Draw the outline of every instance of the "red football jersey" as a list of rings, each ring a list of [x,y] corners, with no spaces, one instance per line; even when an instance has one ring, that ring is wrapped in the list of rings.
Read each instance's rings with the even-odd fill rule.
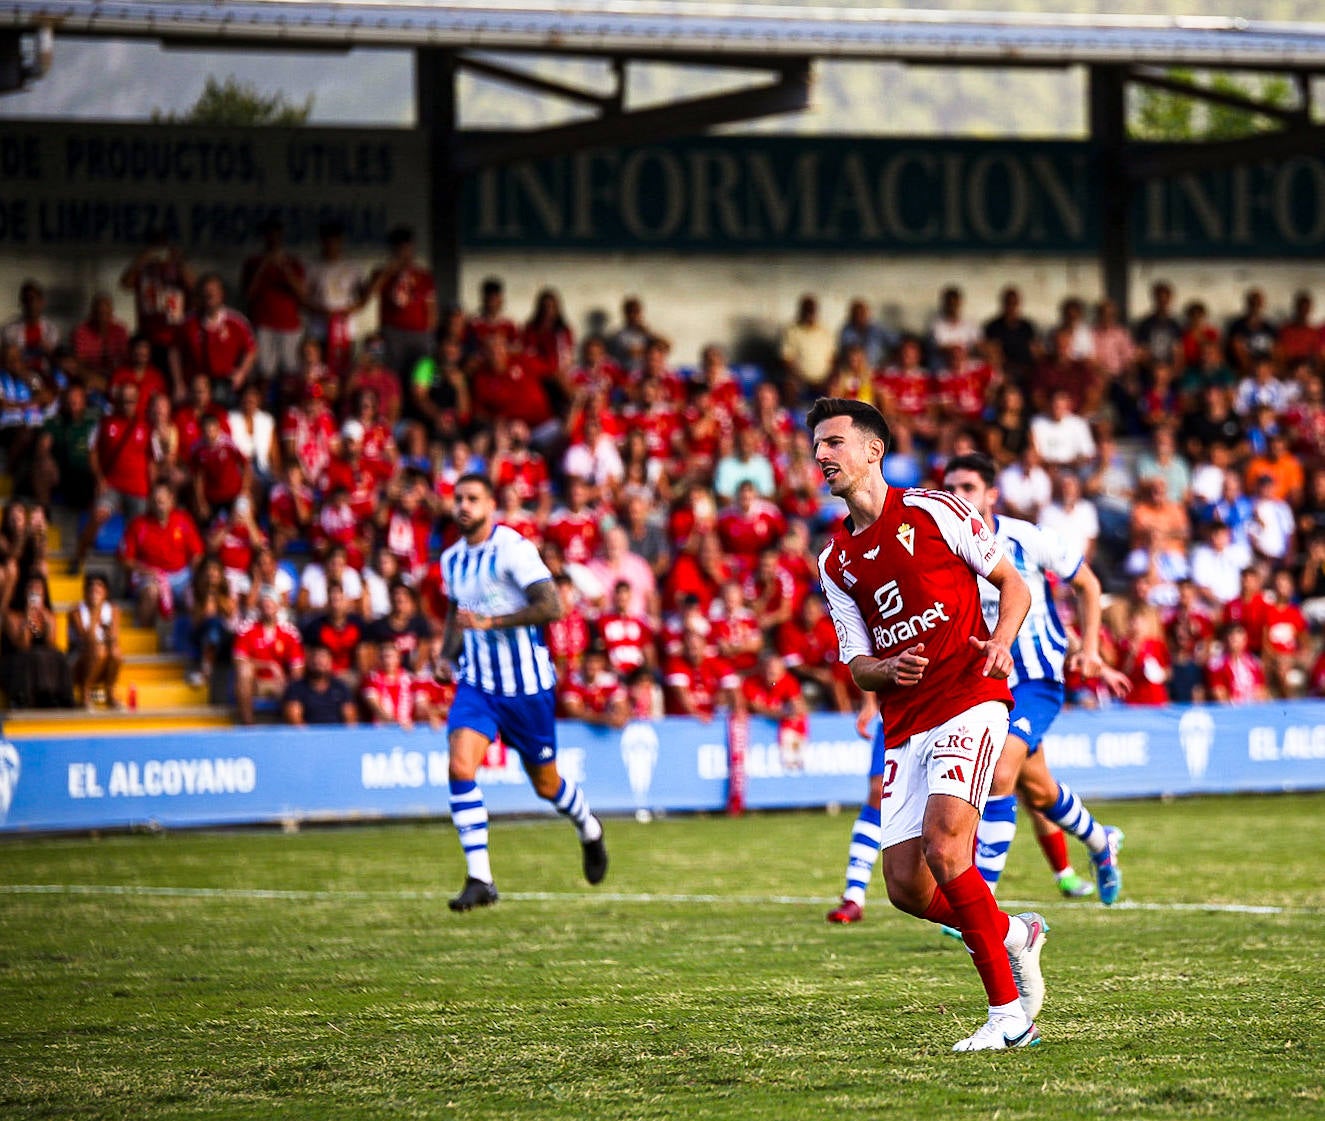
[[[696,667],[682,657],[673,657],[667,664],[664,675],[666,690],[665,712],[669,715],[687,715],[677,701],[677,695],[683,693],[688,696],[698,714],[709,717],[714,716],[718,694],[721,690],[739,686],[739,679],[723,659],[707,657]]]
[[[719,515],[718,528],[725,550],[729,553],[744,557],[751,560],[781,537],[786,530],[786,522],[780,510],[771,502],[759,498],[748,514],[734,506],[726,509]]]
[[[128,523],[121,544],[121,557],[127,563],[136,563],[168,573],[177,572],[189,566],[192,561],[203,554],[204,546],[192,517],[184,510],[174,509],[163,524],[152,514],[137,515]]]
[[[368,676],[363,688],[363,696],[376,702],[390,721],[398,723],[404,720],[413,720],[414,700],[413,679],[408,672],[400,671],[392,677],[382,671],[373,671]]]
[[[584,564],[592,559],[598,548],[600,537],[598,514],[588,509],[574,512],[566,508],[561,508],[552,512],[544,531],[545,539],[560,545],[566,562]]]
[[[1003,557],[1003,549],[976,510],[956,496],[942,492],[888,488],[880,518],[856,534],[846,525],[832,537],[819,559],[822,582],[838,636],[841,660],[848,664],[857,656],[889,658],[920,642],[930,665],[916,686],[894,686],[879,693],[887,743],[900,746],[913,735],[933,728],[985,701],[998,701],[1013,707],[1007,680],[982,676],[985,654],[970,646],[969,637],[990,637],[981,612],[977,576],[988,576]]]
[[[654,640],[653,632],[645,619],[639,617],[612,613],[602,615],[598,621],[598,629],[612,667],[617,673],[625,675],[646,663],[646,650]]]
[[[296,630],[282,622],[269,626],[256,621],[239,633],[234,641],[233,656],[238,661],[252,661],[255,665],[255,671],[258,676],[272,676],[272,666],[280,666],[287,676],[304,664],[304,652],[301,638]]]
[[[1257,701],[1265,684],[1264,671],[1260,660],[1249,652],[1236,657],[1224,655],[1213,660],[1205,672],[1207,687],[1213,692],[1216,687],[1222,686],[1227,692],[1229,703],[1242,704]]]
[[[196,316],[189,317],[178,329],[176,341],[184,360],[186,370],[189,374],[202,373],[212,378],[228,378],[244,358],[257,347],[252,329],[246,318],[229,308],[222,308],[214,322],[205,323]]]
[[[785,674],[774,684],[759,676],[746,677],[742,682],[741,691],[746,703],[752,707],[758,705],[775,711],[782,727],[798,732],[803,735],[808,734],[808,717],[804,712],[796,713],[790,706],[803,695],[799,682],[789,674]]]
[[[1271,650],[1281,653],[1290,654],[1297,652],[1302,638],[1309,630],[1308,622],[1298,607],[1291,603],[1272,603],[1267,607],[1264,623],[1264,632],[1265,640]]]
[[[143,421],[112,414],[99,422],[94,443],[98,464],[107,485],[120,493],[134,497],[146,498],[150,490],[150,430]]]

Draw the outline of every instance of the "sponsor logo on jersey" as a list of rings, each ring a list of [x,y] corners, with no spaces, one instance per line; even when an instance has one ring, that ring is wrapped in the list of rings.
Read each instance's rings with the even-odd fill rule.
[[[903,523],[898,527],[897,536],[898,540],[910,555],[914,556],[914,545],[915,529],[908,523]]]
[[[909,616],[888,627],[876,623],[872,630],[873,639],[877,650],[885,651],[901,643],[909,641],[937,627],[940,622],[951,622],[950,617],[946,613],[946,605],[940,601],[934,601],[933,605],[922,612]],[[880,592],[887,590],[885,586]]]
[[[898,614],[904,609],[904,604],[897,582],[893,579],[875,590],[874,597],[875,601],[878,606],[881,619],[886,619]]]
[[[877,557],[881,547],[877,545],[864,553],[865,558],[872,561]]]

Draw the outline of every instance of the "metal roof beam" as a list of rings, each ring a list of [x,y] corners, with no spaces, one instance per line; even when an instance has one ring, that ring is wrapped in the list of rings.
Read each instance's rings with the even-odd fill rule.
[[[464,69],[502,83],[528,89],[535,92],[605,109],[620,102],[620,93],[600,94],[472,56],[462,54],[457,57],[458,64]]]
[[[482,139],[470,138],[461,142],[455,155],[452,170],[456,175],[472,174],[487,168],[524,160],[546,158],[590,148],[627,144],[647,137],[651,142],[689,135],[722,124],[803,110],[811,104],[812,71],[808,59],[785,69],[780,79],[773,84],[686,100],[532,132]]]
[[[1129,74],[1129,80],[1145,86],[1231,108],[1249,111],[1285,124],[1307,124],[1307,114],[1304,107],[1286,108],[1230,91],[1218,90],[1195,83],[1173,78],[1166,74],[1147,69],[1134,69]]]

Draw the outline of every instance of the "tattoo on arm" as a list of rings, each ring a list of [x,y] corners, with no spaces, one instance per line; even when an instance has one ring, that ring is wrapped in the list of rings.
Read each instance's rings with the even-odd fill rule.
[[[561,617],[562,612],[560,600],[553,580],[543,579],[524,589],[529,602],[527,606],[509,614],[493,617],[491,625],[495,628],[507,628],[521,626],[542,626]]]
[[[462,646],[462,636],[461,631],[456,622],[456,606],[453,602],[448,605],[443,634],[443,656],[452,662],[459,656]]]

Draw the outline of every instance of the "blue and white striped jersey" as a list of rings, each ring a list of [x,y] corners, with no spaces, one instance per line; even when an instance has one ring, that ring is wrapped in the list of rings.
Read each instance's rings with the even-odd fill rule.
[[[1008,680],[1009,688],[1027,680],[1063,681],[1068,638],[1056,610],[1048,577],[1050,573],[1069,581],[1085,561],[1081,554],[1040,528],[1026,521],[999,516],[995,518],[995,536],[1029,588],[1032,603],[1012,650],[1014,669]],[[983,614],[992,631],[998,616],[999,592],[987,579],[979,578]]]
[[[508,526],[497,525],[483,543],[471,547],[463,537],[442,553],[439,563],[447,594],[457,607],[484,616],[497,616],[521,610],[530,603],[524,589],[552,577],[533,543]],[[488,694],[509,697],[532,695],[554,688],[556,674],[539,629],[533,625],[483,631],[465,630],[458,678]]]

